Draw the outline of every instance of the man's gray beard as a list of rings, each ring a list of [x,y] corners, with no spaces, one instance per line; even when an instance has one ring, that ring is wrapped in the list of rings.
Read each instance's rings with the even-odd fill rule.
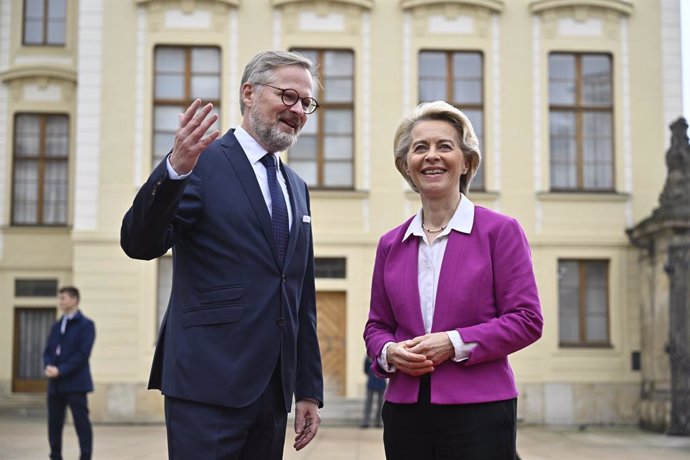
[[[255,110],[256,106],[250,109],[250,117],[254,130],[262,143],[268,147],[271,152],[276,152],[283,151],[292,146],[297,139],[297,134],[291,134],[280,131],[276,125],[272,126],[265,122],[258,113],[258,106]]]

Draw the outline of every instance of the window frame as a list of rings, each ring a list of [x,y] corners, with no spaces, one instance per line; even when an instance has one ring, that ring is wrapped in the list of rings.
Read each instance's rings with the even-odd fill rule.
[[[165,152],[160,159],[156,154],[156,133],[155,117],[157,107],[171,106],[176,107],[181,106],[184,110],[192,104],[196,98],[191,94],[192,66],[192,51],[195,49],[215,49],[218,51],[219,63],[219,70],[218,74],[219,84],[218,88],[219,92],[218,99],[204,98],[203,103],[205,104],[209,103],[213,104],[214,112],[218,114],[218,119],[210,129],[214,129],[213,126],[221,126],[221,117],[220,112],[223,95],[223,59],[222,47],[214,44],[165,44],[158,44],[153,47],[152,75],[151,124],[151,153],[150,157],[153,169],[169,152]],[[158,75],[156,67],[156,54],[159,49],[181,49],[184,53],[184,92],[185,94],[183,99],[156,99],[157,90],[156,79]],[[169,147],[172,148],[172,142]]]
[[[344,256],[340,257],[336,256],[325,256],[321,257],[317,256],[314,259],[314,268],[315,278],[332,279],[347,279],[347,257]]]
[[[486,191],[486,176],[484,172],[485,159],[486,131],[486,86],[485,82],[486,76],[486,62],[484,50],[476,49],[465,49],[461,50],[457,49],[450,50],[446,49],[423,48],[418,51],[417,60],[418,67],[417,78],[418,103],[427,102],[421,98],[421,73],[419,70],[419,64],[422,53],[441,53],[445,54],[446,66],[446,96],[443,100],[464,112],[469,110],[480,111],[482,123],[482,133],[478,138],[482,159],[480,166],[472,182],[471,189],[480,192]],[[453,58],[455,54],[479,55],[481,63],[481,76],[479,80],[481,88],[480,99],[480,103],[467,103],[458,102],[455,98],[453,64]],[[481,181],[481,185],[477,187],[476,181],[478,176]]]
[[[549,186],[551,192],[560,193],[615,193],[616,189],[615,110],[615,95],[614,60],[611,52],[586,52],[552,51],[548,54],[547,65],[548,69],[550,58],[555,55],[570,56],[575,57],[575,101],[573,105],[559,104],[552,104],[549,96],[548,105],[548,115],[549,125],[552,112],[571,113],[575,116],[576,170],[576,186],[571,188],[554,186],[551,174],[553,170],[551,143],[551,131],[549,126]],[[610,188],[587,188],[584,184],[585,177],[584,146],[585,142],[583,124],[583,113],[610,113],[611,121],[611,159],[611,167]],[[610,87],[610,102],[609,106],[597,105],[585,105],[582,101],[583,90],[582,59],[587,56],[604,56],[608,58],[610,67],[609,79]],[[547,74],[547,95],[550,90],[551,76]]]
[[[13,122],[12,147],[12,173],[11,196],[11,208],[10,225],[14,227],[65,227],[69,225],[70,189],[70,170],[72,126],[70,114],[63,112],[15,112]],[[23,161],[34,161],[38,162],[36,209],[35,223],[19,223],[15,222],[16,211],[15,190],[17,163]],[[47,162],[64,162],[66,166],[66,189],[64,222],[47,224],[43,222],[45,179],[46,166]],[[39,117],[39,155],[35,157],[18,157],[16,153],[17,131],[17,118],[23,115],[27,115]],[[48,117],[64,117],[67,121],[67,151],[64,157],[45,156],[45,141],[46,121]]]
[[[577,262],[578,276],[578,340],[574,342],[563,341],[560,335],[561,309],[560,298],[561,284],[559,278],[557,290],[559,299],[558,304],[558,311],[559,331],[558,340],[559,348],[595,348],[600,349],[613,347],[611,339],[611,274],[610,276],[611,262],[609,259],[590,259],[558,258],[558,271],[562,262]],[[587,310],[586,295],[587,291],[585,271],[587,263],[605,263],[606,275],[606,340],[600,341],[587,341]]]
[[[22,46],[31,47],[65,47],[67,40],[68,7],[69,7],[70,0],[65,0],[64,19],[62,41],[58,43],[53,43],[48,41],[49,9],[49,5],[53,0],[43,0],[44,10],[42,18],[41,16],[42,32],[42,40],[38,43],[31,43],[26,41],[27,15],[27,0],[23,0],[22,5]]]
[[[35,298],[37,297],[55,299],[58,295],[59,287],[59,282],[57,278],[14,278],[14,298]]]
[[[317,129],[315,134],[316,148],[316,156],[314,161],[316,165],[316,184],[309,185],[309,190],[340,191],[350,191],[355,190],[356,184],[356,115],[355,111],[357,90],[356,83],[356,54],[354,50],[349,48],[340,48],[294,47],[289,50],[299,53],[315,53],[317,57],[313,64],[318,67],[321,87],[318,89],[316,98],[320,107],[312,114],[307,117],[316,116]],[[325,179],[325,167],[326,163],[324,151],[325,129],[325,112],[329,110],[350,110],[352,114],[352,130],[351,134],[352,144],[351,171],[351,186],[344,186],[328,185],[324,183]],[[352,99],[351,103],[341,102],[327,102],[323,96],[326,86],[323,69],[324,55],[328,52],[349,52],[352,56]],[[290,152],[288,148],[288,166],[290,161]],[[344,160],[336,163],[346,163]]]

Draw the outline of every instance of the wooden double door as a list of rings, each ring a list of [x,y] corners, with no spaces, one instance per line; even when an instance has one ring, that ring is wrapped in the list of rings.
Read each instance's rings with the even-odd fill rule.
[[[322,360],[324,379],[324,392],[328,395],[345,396],[346,368],[346,292],[321,291],[316,293],[317,313],[317,331]]]

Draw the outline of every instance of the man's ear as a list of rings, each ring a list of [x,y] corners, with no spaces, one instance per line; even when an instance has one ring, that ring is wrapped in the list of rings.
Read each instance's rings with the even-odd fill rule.
[[[243,83],[241,90],[241,94],[242,100],[245,106],[251,106],[253,98],[255,94],[253,85],[249,83]]]

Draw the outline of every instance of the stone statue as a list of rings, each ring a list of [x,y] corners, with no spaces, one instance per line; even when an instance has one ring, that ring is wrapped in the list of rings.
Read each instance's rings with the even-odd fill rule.
[[[665,185],[659,199],[660,206],[654,212],[655,217],[666,217],[677,218],[690,217],[690,145],[687,133],[688,125],[684,118],[680,118],[671,125],[672,136],[671,145],[666,153],[666,162],[668,173]]]

